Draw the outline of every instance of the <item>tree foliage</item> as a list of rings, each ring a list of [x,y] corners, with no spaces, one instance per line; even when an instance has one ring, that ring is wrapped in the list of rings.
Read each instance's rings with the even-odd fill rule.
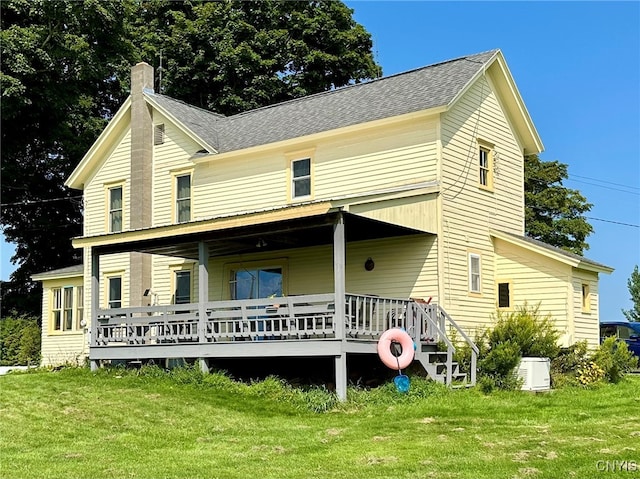
[[[592,206],[580,192],[563,186],[562,181],[568,178],[567,165],[556,161],[541,161],[537,155],[525,156],[525,231],[528,236],[546,243],[580,255],[589,247],[586,239],[594,230],[583,215],[590,210]]]
[[[10,308],[36,315],[40,305],[38,285],[30,281],[31,274],[80,262],[80,252],[72,248],[70,239],[82,233],[80,192],[64,188],[64,181],[103,128],[107,119],[124,97],[118,74],[127,64],[132,51],[124,35],[126,25],[123,20],[129,13],[127,4],[119,1],[76,1],[54,2],[42,0],[2,1],[0,14],[2,67],[0,72],[2,129],[2,228],[7,240],[16,244],[16,252],[12,259],[21,265],[2,289],[2,311],[5,316]]]
[[[133,25],[141,57],[154,60],[162,53],[164,59],[162,92],[191,104],[227,115],[303,96],[375,77],[380,72],[371,53],[372,44],[370,34],[352,19],[352,11],[340,2],[286,2],[278,1],[244,2],[190,2],[180,3],[158,0],[145,3]]]
[[[0,365],[21,365],[38,364],[40,360],[41,330],[37,318],[17,315],[15,312],[5,317],[0,320]]]
[[[164,58],[162,92],[189,103],[226,114],[230,114],[372,78],[380,71],[372,56],[370,34],[352,19],[352,11],[340,2],[251,2],[229,1],[220,2],[151,0],[3,0],[0,6],[2,117],[2,229],[7,240],[17,245],[13,261],[19,264],[10,281],[2,284],[2,314],[12,309],[37,315],[40,305],[38,284],[29,281],[32,274],[79,263],[80,252],[72,248],[70,238],[82,234],[81,192],[65,188],[64,182],[129,93],[129,67],[142,59],[157,67],[161,51]]]
[[[622,310],[628,321],[640,321],[640,273],[637,264],[627,282],[628,289],[631,297],[630,298],[633,304],[632,308],[628,310]]]

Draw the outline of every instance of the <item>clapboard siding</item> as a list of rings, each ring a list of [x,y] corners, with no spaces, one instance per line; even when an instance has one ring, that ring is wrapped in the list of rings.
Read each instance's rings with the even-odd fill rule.
[[[374,240],[348,243],[346,251],[346,292],[403,298],[435,296],[437,288],[435,235],[416,235],[400,238]],[[296,295],[334,292],[333,265],[333,251],[331,245],[305,248],[284,250],[267,254],[257,254],[212,258],[209,263],[209,300],[229,299],[229,290],[228,286],[230,265],[242,264],[248,268],[255,264],[268,265],[284,265],[286,269],[283,287],[285,294]],[[375,262],[374,271],[366,271],[363,264],[370,256]]]
[[[194,180],[193,205],[194,219],[204,218],[236,212],[253,210],[286,204],[286,191],[287,179],[285,157],[275,152],[257,157],[242,158],[238,159],[215,160],[202,165],[198,165],[194,172]]]
[[[314,199],[327,199],[436,179],[437,167],[436,122],[414,121],[404,125],[372,130],[368,134],[348,135],[307,146],[304,150],[312,153],[314,174],[312,179]],[[237,158],[214,160],[206,164],[197,166],[194,173],[194,218],[202,218],[285,205],[288,204],[289,162],[297,157],[295,152],[284,150]]]
[[[172,213],[175,207],[174,203],[175,199],[174,194],[175,186],[172,181],[176,181],[173,173],[177,171],[192,168],[193,164],[190,159],[201,147],[170,121],[158,112],[154,110],[153,121],[155,125],[164,124],[165,131],[163,144],[153,146],[153,224],[157,226],[171,224],[174,220]],[[196,186],[192,184],[192,191]]]
[[[191,302],[198,302],[198,267],[197,262],[181,258],[153,255],[152,262],[152,284],[151,289],[157,296],[157,302],[162,305],[175,303],[174,293],[175,285],[173,277],[176,271],[183,270],[187,270],[191,271]],[[148,297],[148,304],[151,304],[154,298]]]
[[[131,137],[130,130],[126,130],[119,139],[115,142],[115,146],[98,168],[93,176],[87,183],[84,190],[84,232],[85,236],[107,233],[107,213],[108,207],[107,186],[121,181],[123,185],[123,230],[127,230],[129,226],[130,170],[130,153]]]
[[[497,239],[495,243],[496,273],[496,281],[511,282],[512,307],[522,306],[526,303],[530,306],[539,305],[539,313],[544,316],[550,314],[554,321],[556,329],[561,333],[561,343],[566,346],[574,342],[570,310],[573,305],[573,299],[569,297],[567,285],[571,280],[572,270],[571,266],[563,264],[551,259]]]
[[[598,283],[596,274],[581,270],[574,270],[572,285],[572,304],[574,313],[575,335],[575,341],[579,341],[586,340],[591,348],[595,348],[599,342],[599,306]],[[582,300],[582,284],[587,284],[590,290],[589,299],[590,297],[589,311],[583,311]]]
[[[43,281],[42,309],[41,346],[41,366],[45,367],[66,364],[78,365],[82,364],[86,353],[85,345],[86,337],[83,330],[62,332],[56,332],[52,331],[53,328],[50,307],[53,299],[52,294],[52,288],[75,287],[81,286],[83,283],[82,277],[71,277],[66,279],[50,280]],[[75,303],[74,305],[74,316],[75,314]]]
[[[400,126],[388,127],[383,130],[376,129],[356,137],[351,136],[320,144],[317,149],[315,159],[315,197],[320,198],[327,198],[409,184],[436,179],[437,165],[436,122],[415,121]]]
[[[449,111],[442,115],[441,126],[442,159],[441,164],[442,192],[442,242],[444,294],[443,304],[456,320],[470,328],[477,324],[488,324],[495,309],[495,279],[493,246],[489,232],[490,227],[522,235],[524,226],[523,161],[520,149],[490,82],[482,76]],[[478,186],[478,139],[494,144],[493,189],[488,191]],[[482,286],[480,295],[470,295],[468,280],[468,253],[481,254],[481,278]]]

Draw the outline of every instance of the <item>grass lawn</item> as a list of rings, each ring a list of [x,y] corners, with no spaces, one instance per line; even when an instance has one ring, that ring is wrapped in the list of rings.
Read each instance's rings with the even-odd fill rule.
[[[600,478],[609,476],[633,479],[640,477],[640,376],[629,377],[617,385],[604,385],[588,390],[568,388],[544,394],[496,392],[486,396],[476,390],[451,390],[423,380],[414,380],[410,394],[401,397],[390,387],[372,391],[349,390],[349,401],[325,412],[313,412],[308,407],[321,405],[328,395],[318,390],[305,395],[274,380],[248,386],[236,384],[219,375],[204,377],[189,373],[171,375],[107,371],[94,374],[84,369],[69,369],[56,372],[14,373],[0,377],[0,477],[5,478],[483,478]],[[612,470],[622,462],[632,472]]]

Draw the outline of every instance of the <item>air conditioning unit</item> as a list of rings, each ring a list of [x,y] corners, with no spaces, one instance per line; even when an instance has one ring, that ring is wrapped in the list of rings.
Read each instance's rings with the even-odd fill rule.
[[[522,390],[531,391],[546,391],[550,390],[550,358],[532,357],[523,357],[518,367],[517,373],[518,377],[523,379]]]

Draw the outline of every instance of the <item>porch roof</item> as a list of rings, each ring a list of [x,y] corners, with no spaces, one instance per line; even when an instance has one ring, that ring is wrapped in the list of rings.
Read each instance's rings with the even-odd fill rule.
[[[305,204],[179,224],[152,227],[129,231],[77,238],[72,241],[75,247],[90,247],[100,254],[105,254],[135,251],[194,259],[198,259],[198,245],[202,240],[209,246],[209,256],[221,256],[233,254],[286,249],[321,245],[333,243],[333,226],[341,212],[345,218],[346,242],[416,234],[432,234],[425,231],[389,223],[346,212],[340,207],[332,206],[330,201]]]

